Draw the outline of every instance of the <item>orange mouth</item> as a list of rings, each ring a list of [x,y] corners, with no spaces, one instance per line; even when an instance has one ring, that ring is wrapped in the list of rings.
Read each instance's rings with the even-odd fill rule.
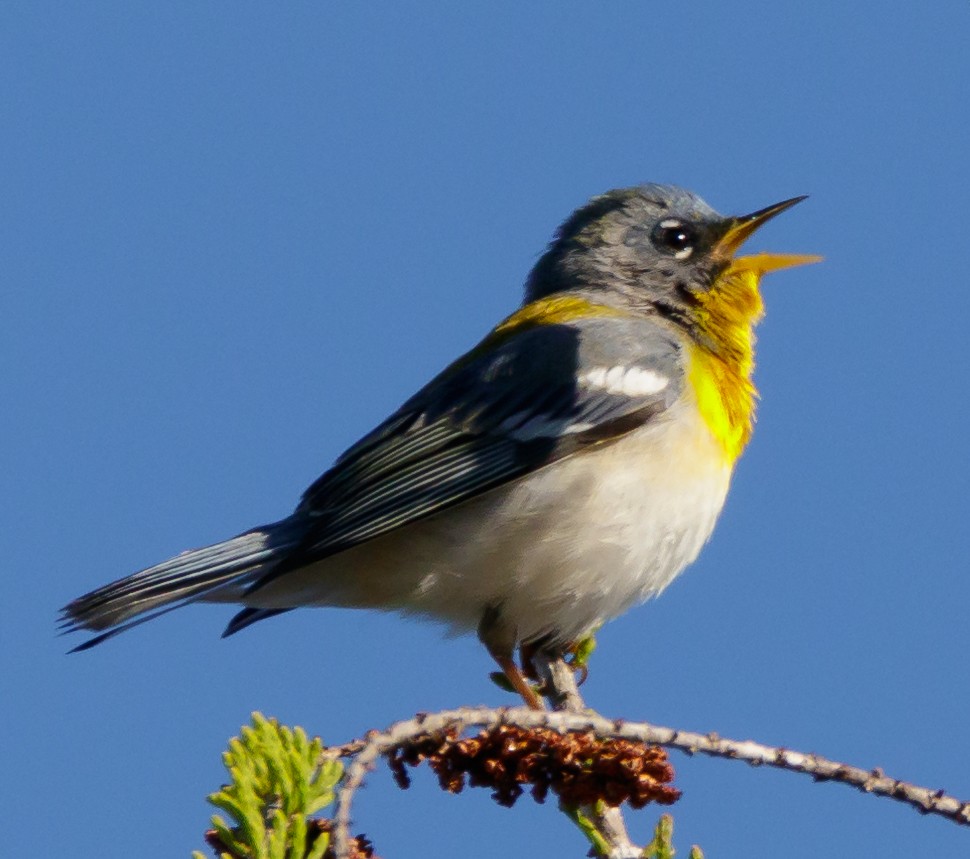
[[[730,219],[731,223],[724,235],[718,241],[712,250],[715,256],[730,260],[727,271],[734,272],[751,272],[759,276],[772,271],[819,262],[823,258],[817,255],[793,254],[775,254],[763,253],[739,257],[733,256],[751,235],[768,221],[777,215],[804,200],[806,196],[799,196],[770,206],[745,216]]]

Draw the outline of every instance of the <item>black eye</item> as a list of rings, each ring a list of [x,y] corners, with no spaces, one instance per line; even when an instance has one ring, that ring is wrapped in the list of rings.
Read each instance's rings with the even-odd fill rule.
[[[697,240],[697,234],[692,226],[678,219],[665,219],[657,224],[652,233],[651,237],[655,246],[679,259],[687,259],[693,251]]]

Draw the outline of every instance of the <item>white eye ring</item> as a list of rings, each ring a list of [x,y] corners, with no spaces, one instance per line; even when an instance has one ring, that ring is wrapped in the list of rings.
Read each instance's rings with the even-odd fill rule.
[[[682,260],[689,258],[693,252],[696,239],[695,231],[687,224],[679,219],[671,218],[659,222],[655,228],[652,237],[655,244],[667,252],[672,254],[675,259]]]

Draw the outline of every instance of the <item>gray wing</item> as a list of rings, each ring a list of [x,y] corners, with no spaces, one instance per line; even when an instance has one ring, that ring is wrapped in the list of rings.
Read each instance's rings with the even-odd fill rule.
[[[461,502],[510,481],[589,445],[607,442],[657,418],[679,397],[683,383],[683,360],[679,346],[666,330],[648,320],[620,317],[605,317],[528,329],[487,350],[475,350],[443,372],[369,435],[350,448],[304,495],[295,514],[307,524],[306,538],[279,564],[250,587],[250,593],[279,576]]]

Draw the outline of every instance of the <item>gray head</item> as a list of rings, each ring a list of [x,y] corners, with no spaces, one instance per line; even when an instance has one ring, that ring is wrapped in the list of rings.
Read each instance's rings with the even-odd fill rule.
[[[740,218],[721,216],[693,192],[671,185],[645,184],[630,188],[613,190],[590,200],[563,223],[553,241],[535,266],[526,284],[526,302],[568,290],[615,303],[675,311],[692,303],[693,297],[710,289],[742,243],[759,225],[803,198],[796,198]]]

